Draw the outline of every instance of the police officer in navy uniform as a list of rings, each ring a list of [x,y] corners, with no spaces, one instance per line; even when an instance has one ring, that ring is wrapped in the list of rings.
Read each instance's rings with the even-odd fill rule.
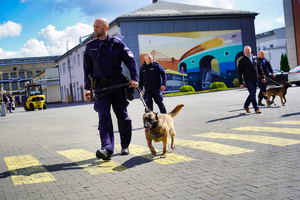
[[[269,60],[265,58],[264,51],[262,50],[261,49],[258,53],[258,61],[259,61],[262,68],[263,74],[264,76],[269,77],[267,76],[271,73],[273,78],[275,78],[275,75],[272,68]],[[266,93],[267,85],[268,80],[266,78],[266,82],[262,83],[264,82],[259,81],[258,84],[260,88],[260,91],[258,97],[258,105],[262,106],[266,105],[262,103],[262,98],[267,99],[267,97],[263,94]],[[270,105],[274,102],[270,101],[269,100],[269,105]]]
[[[87,44],[84,56],[84,71],[85,91],[84,98],[89,99],[92,95],[92,90],[89,82],[89,75],[93,76],[97,83],[95,91],[105,87],[117,85],[124,83],[122,74],[125,73],[121,63],[124,62],[128,69],[129,69],[131,78],[129,87],[136,88],[138,87],[138,67],[133,55],[129,48],[121,41],[121,38],[113,37],[107,34],[108,27],[109,25],[107,20],[103,18],[97,18],[94,23],[94,35],[96,38]],[[104,160],[109,161],[114,151],[114,134],[110,110],[112,108],[117,118],[119,133],[120,133],[121,147],[121,155],[129,155],[129,146],[132,134],[132,124],[131,119],[128,115],[127,110],[129,103],[126,98],[126,93],[124,87],[122,88],[118,88],[107,94],[103,95],[103,92],[96,92],[95,95],[100,97],[95,100],[94,109],[98,113],[99,121],[98,129],[100,133],[101,149],[96,151],[96,157]]]
[[[153,111],[153,104],[152,97],[158,106],[161,113],[166,113],[166,109],[164,104],[163,102],[163,98],[162,91],[165,91],[165,88],[167,80],[167,76],[165,71],[161,65],[157,62],[152,62],[152,55],[146,53],[144,57],[145,61],[141,67],[140,71],[139,82],[139,86],[143,91],[143,87],[145,87],[145,92],[140,94],[144,96],[144,98],[145,102],[148,108],[152,111]]]

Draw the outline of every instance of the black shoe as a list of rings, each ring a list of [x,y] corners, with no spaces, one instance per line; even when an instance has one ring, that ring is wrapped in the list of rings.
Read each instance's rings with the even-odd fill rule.
[[[264,106],[266,105],[262,103],[258,103],[259,106]]]
[[[129,149],[128,148],[124,148],[122,147],[121,151],[121,155],[128,155],[129,153]]]
[[[111,160],[111,155],[112,154],[108,153],[109,152],[105,149],[101,150],[97,150],[96,153],[96,157],[99,159],[104,159],[102,160],[107,161]]]
[[[273,104],[273,102],[269,100],[268,103],[269,105]]]

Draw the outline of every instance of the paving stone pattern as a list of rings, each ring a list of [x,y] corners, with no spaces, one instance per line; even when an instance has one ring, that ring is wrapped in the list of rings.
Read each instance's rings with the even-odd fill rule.
[[[246,114],[243,105],[248,93],[246,89],[239,89],[163,98],[168,111],[172,110],[176,105],[181,103],[185,105],[180,112],[174,119],[176,133],[174,150],[169,146],[169,151],[165,159],[159,159],[162,148],[162,143],[153,143],[157,153],[156,157],[152,156],[147,146],[142,120],[144,109],[142,102],[138,99],[133,100],[129,105],[128,112],[133,121],[133,134],[130,148],[131,154],[124,156],[120,155],[120,140],[115,117],[112,113],[116,147],[111,162],[105,162],[96,158],[95,153],[100,147],[100,142],[98,130],[98,115],[93,109],[93,103],[49,104],[47,110],[26,111],[21,107],[17,107],[13,113],[0,117],[0,200],[31,199],[99,199],[103,200],[168,199],[277,199],[300,199],[300,87],[294,86],[288,89],[286,106],[282,106],[278,95],[275,100],[277,106],[264,106],[260,107],[262,114],[255,114],[253,107],[250,114]],[[158,111],[158,107],[154,106],[154,111]]]

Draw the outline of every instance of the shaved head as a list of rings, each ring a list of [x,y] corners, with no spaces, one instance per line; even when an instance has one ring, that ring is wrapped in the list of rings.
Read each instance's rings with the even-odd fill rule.
[[[94,21],[94,36],[101,40],[105,40],[105,39],[107,36],[107,32],[109,24],[107,20],[104,18],[99,18]]]
[[[144,55],[144,59],[147,65],[149,65],[152,61],[152,55],[148,53]]]

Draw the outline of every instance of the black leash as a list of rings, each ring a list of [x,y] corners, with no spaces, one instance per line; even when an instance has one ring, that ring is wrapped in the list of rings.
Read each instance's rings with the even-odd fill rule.
[[[94,100],[106,95],[111,92],[112,92],[117,89],[123,87],[125,87],[131,85],[131,83],[123,83],[125,84],[120,84],[112,86],[106,87],[96,90],[92,91],[95,93],[96,92],[106,91],[106,92],[100,95],[96,95],[95,97],[91,98],[88,99],[93,101],[94,101]],[[137,88],[135,88],[137,91],[139,95],[140,99],[142,102],[147,112],[149,110],[141,94],[142,91],[141,90],[138,86]]]
[[[140,87],[137,87],[136,89],[138,92],[140,99],[142,102],[146,110],[146,111],[150,111],[147,106],[141,94],[142,91],[141,91]]]
[[[281,85],[283,85],[279,83],[263,75],[263,77],[277,84]]]

